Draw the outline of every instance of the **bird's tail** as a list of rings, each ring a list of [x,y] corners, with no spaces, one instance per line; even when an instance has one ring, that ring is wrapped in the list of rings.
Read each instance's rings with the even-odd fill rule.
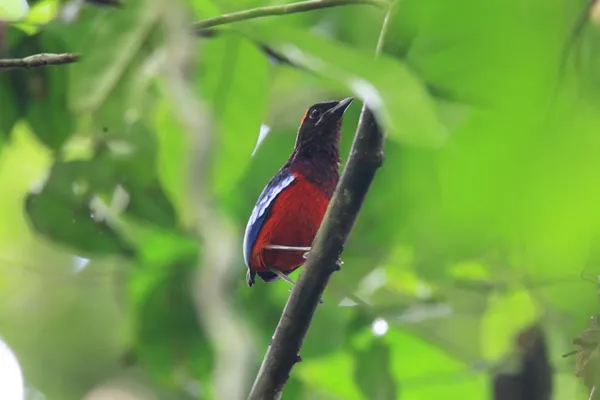
[[[249,270],[248,269],[246,276],[246,280],[249,287],[252,287],[255,282],[255,277],[256,273]]]

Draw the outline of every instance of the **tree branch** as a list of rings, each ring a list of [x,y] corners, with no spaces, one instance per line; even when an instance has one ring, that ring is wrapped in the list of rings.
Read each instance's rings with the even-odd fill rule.
[[[387,10],[390,4],[387,0],[308,0],[308,1],[276,6],[269,6],[240,11],[222,15],[198,21],[192,24],[195,29],[200,30],[217,26],[246,20],[271,16],[276,16],[304,12],[320,9],[349,5],[372,5]]]
[[[12,69],[25,69],[73,63],[79,60],[81,54],[77,53],[64,53],[60,54],[42,53],[19,59],[0,59],[0,71]]]
[[[516,341],[516,347],[520,350],[521,360],[520,369],[515,373],[510,373],[505,371],[496,373],[493,378],[492,387],[494,400],[550,400],[552,397],[553,383],[552,378],[552,367],[549,362],[544,334],[540,326],[535,325],[520,332]]]
[[[336,263],[358,214],[376,172],[383,162],[383,150],[384,136],[376,122],[372,113],[365,104],[362,110],[358,126],[347,164],[315,239],[303,270],[288,300],[253,386],[247,400],[267,400],[280,398],[292,368],[296,362],[300,361],[299,351],[309,327],[318,304],[330,278],[337,268]],[[390,16],[389,9],[384,20],[377,46],[377,53],[381,52]]]

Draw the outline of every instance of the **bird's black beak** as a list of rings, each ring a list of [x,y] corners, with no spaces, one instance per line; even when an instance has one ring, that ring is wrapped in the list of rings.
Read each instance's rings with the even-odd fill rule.
[[[353,97],[348,97],[338,102],[336,105],[325,112],[322,115],[315,125],[320,125],[322,122],[331,117],[337,119],[341,118],[346,110],[353,101]]]
[[[352,103],[353,99],[352,97],[348,97],[338,102],[338,104],[332,108],[327,111],[326,114],[330,115],[334,115],[340,117],[343,115],[346,110],[350,105]]]

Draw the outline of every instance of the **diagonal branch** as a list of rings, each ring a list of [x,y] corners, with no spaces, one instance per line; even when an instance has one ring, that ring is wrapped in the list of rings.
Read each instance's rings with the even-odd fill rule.
[[[288,300],[253,386],[247,400],[264,400],[279,399],[294,364],[301,360],[299,352],[318,304],[331,276],[337,269],[336,263],[358,214],[376,172],[383,162],[383,150],[384,136],[376,122],[372,113],[365,104],[362,110],[357,130],[348,161],[316,237],[303,270]],[[381,51],[390,16],[389,10],[385,17],[377,46],[377,54]]]
[[[519,351],[520,359],[520,367],[517,372],[498,371],[494,375],[492,384],[493,400],[548,400],[552,399],[553,381],[553,369],[549,359],[547,346],[543,331],[539,325],[535,325],[522,330],[517,336],[515,346]]]
[[[41,53],[18,59],[0,59],[0,71],[12,69],[25,69],[42,67],[54,65],[70,64],[78,61],[80,57],[80,53],[65,53],[59,54],[45,53]]]
[[[222,15],[198,21],[193,24],[194,29],[200,30],[217,26],[246,20],[271,16],[277,16],[310,11],[320,9],[349,5],[370,5],[388,10],[390,3],[386,0],[309,0],[301,2],[284,5],[263,7],[240,11]]]

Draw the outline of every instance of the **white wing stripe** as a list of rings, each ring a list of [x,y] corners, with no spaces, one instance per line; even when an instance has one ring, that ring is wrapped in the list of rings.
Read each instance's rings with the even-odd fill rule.
[[[247,265],[249,265],[249,253],[251,249],[247,247],[251,245],[248,241],[248,237],[253,226],[256,222],[269,208],[274,199],[279,193],[293,182],[295,178],[293,174],[290,174],[279,181],[276,185],[271,187],[267,186],[261,194],[253,210],[246,227],[243,248],[244,257]]]
[[[249,221],[249,224],[253,224],[260,217],[264,214],[269,207],[274,198],[295,179],[293,175],[289,175],[281,181],[274,187],[271,188],[264,198],[259,201],[255,206]]]

